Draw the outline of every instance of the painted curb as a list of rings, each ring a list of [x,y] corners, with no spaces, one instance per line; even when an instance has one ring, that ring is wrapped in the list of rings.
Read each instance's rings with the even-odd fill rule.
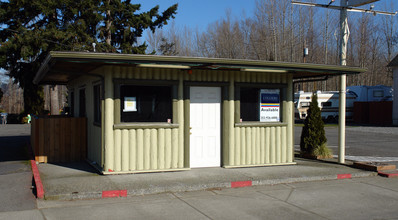
[[[352,175],[350,174],[337,174],[337,179],[351,179],[352,177]]]
[[[123,197],[127,197],[127,190],[112,190],[108,191],[102,191],[102,197],[100,198],[106,198]]]
[[[236,188],[245,187],[252,186],[252,181],[234,181],[236,182],[231,182],[231,188]]]
[[[258,179],[239,181],[204,183],[196,182],[198,183],[179,184],[172,186],[155,186],[139,188],[120,190],[114,190],[90,192],[69,193],[54,195],[46,195],[46,199],[55,200],[70,200],[93,199],[116,198],[157,194],[164,193],[173,193],[206,190],[218,189],[237,188],[253,186],[258,186],[282,184],[288,184],[302,182],[333,180],[357,178],[364,177],[377,176],[377,172],[362,171],[364,172],[356,173],[337,174],[314,176],[305,176],[290,178],[264,179]]]
[[[389,178],[398,177],[398,171],[396,171],[392,173],[384,172],[380,172],[379,170],[378,174],[381,176]]]
[[[39,171],[35,160],[30,160],[33,174],[34,179],[36,187],[37,198],[42,199],[44,198],[44,190],[43,185],[41,180]]]

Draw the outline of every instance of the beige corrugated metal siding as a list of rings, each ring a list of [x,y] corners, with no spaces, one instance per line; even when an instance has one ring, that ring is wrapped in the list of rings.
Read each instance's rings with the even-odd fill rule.
[[[279,126],[261,127],[235,127],[234,130],[235,140],[234,138],[235,148],[230,150],[230,155],[229,166],[260,165],[280,164],[293,162],[292,153],[293,155],[292,146],[287,146],[287,138],[288,130],[287,125],[283,124]]]
[[[126,171],[143,171],[173,169],[183,168],[184,158],[179,155],[183,145],[179,143],[178,136],[178,128],[168,129],[163,128],[153,129],[147,128],[149,129],[114,129],[114,136],[115,144],[114,146],[115,156],[113,172]]]
[[[224,167],[273,165],[280,164],[291,164],[293,160],[293,106],[292,87],[292,75],[285,73],[266,73],[231,71],[199,70],[193,70],[191,75],[185,70],[150,68],[143,68],[108,66],[101,71],[105,78],[105,120],[104,124],[105,142],[105,148],[104,173],[121,173],[168,170],[175,170],[188,168],[189,158],[187,151],[189,151],[188,141],[184,141],[184,126],[190,125],[185,122],[190,117],[184,116],[184,103],[183,99],[184,81],[207,82],[221,82],[228,83],[229,99],[223,101],[223,132],[222,155]],[[114,124],[117,107],[121,101],[113,99],[113,79],[173,80],[178,81],[178,98],[173,105],[173,127],[164,126],[142,127],[123,125],[127,123]],[[262,125],[255,124],[251,125],[247,123],[243,126],[239,122],[235,110],[239,105],[234,100],[234,83],[274,83],[287,85],[287,100],[283,100],[283,123],[269,123]]]

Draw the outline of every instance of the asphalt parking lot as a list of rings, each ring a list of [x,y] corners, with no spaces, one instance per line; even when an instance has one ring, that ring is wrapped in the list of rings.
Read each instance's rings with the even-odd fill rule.
[[[384,162],[398,165],[398,127],[388,127],[366,126],[346,126],[346,159],[353,160]],[[327,125],[325,128],[326,136],[328,140],[328,145],[332,150],[334,155],[338,155],[338,129],[337,125]],[[300,139],[302,126],[298,125],[295,128],[295,149],[299,150]]]

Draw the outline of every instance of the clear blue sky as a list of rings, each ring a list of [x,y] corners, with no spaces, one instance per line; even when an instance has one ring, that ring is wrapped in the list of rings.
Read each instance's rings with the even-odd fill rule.
[[[178,3],[178,9],[177,14],[175,20],[176,25],[181,27],[185,25],[189,26],[191,28],[198,28],[201,30],[205,29],[207,25],[218,20],[226,15],[226,10],[231,10],[232,18],[239,18],[243,15],[243,11],[248,18],[253,13],[255,6],[255,0],[157,0],[145,0],[141,1],[135,1],[134,3],[141,3],[141,10],[145,11],[151,8],[156,5],[160,5],[160,11],[163,11],[173,4]]]
[[[133,3],[141,3],[141,10],[146,11],[156,5],[160,5],[160,11],[164,10],[175,3],[179,3],[178,12],[175,19],[175,23],[177,27],[182,27],[186,25],[192,28],[199,28],[199,30],[204,30],[207,26],[207,25],[216,21],[225,16],[227,9],[231,11],[232,18],[240,18],[244,16],[243,11],[246,17],[251,17],[256,5],[256,0],[144,0],[140,1],[133,1]],[[381,0],[375,3],[375,10],[386,10],[386,5],[390,5],[390,2],[394,2],[394,11],[398,10],[398,0]],[[316,0],[315,3],[328,4],[331,0]],[[336,0],[334,4],[339,6],[340,0]],[[298,0],[296,1],[310,2],[310,0]],[[370,6],[364,6],[367,8]]]

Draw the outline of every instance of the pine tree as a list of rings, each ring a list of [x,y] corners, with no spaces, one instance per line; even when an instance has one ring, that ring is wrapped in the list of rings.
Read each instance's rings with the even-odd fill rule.
[[[33,0],[27,1],[11,0],[0,2],[0,67],[9,71],[9,76],[14,77],[14,82],[19,84],[24,90],[25,113],[39,114],[43,109],[43,92],[41,87],[32,83],[34,77],[49,51],[93,51],[93,43],[96,43],[96,52],[135,53],[144,54],[147,46],[145,43],[138,45],[138,39],[146,28],[153,31],[166,25],[168,20],[174,18],[177,8],[177,4],[170,7],[163,12],[159,14],[159,6],[154,7],[147,12],[136,13],[140,10],[140,4],[132,4],[130,0],[87,0],[83,1],[59,0]]]
[[[317,95],[318,94],[314,93],[311,98],[311,102],[309,108],[307,112],[307,116],[304,122],[304,126],[302,130],[300,145],[301,153],[304,154],[315,155],[315,151],[320,148],[326,146],[327,139],[325,135],[324,124],[321,117],[321,111],[318,105],[318,100]]]

